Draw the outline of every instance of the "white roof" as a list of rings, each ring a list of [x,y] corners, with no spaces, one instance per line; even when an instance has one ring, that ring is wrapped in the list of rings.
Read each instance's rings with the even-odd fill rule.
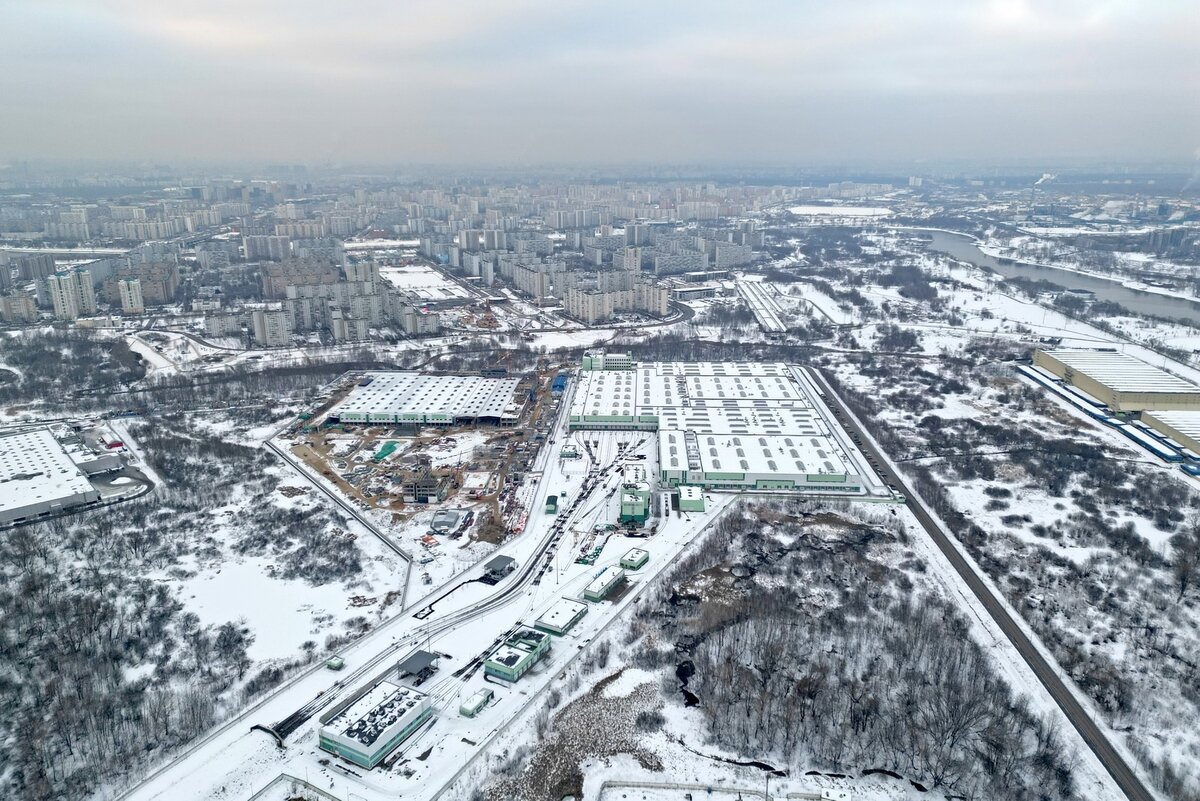
[[[854,472],[832,445],[832,441],[827,436],[705,433],[679,430],[659,430],[659,452],[661,469],[674,471],[697,470],[712,473],[780,474],[842,474]]]
[[[622,558],[625,560],[634,560],[639,559],[644,555],[648,555],[649,552],[644,549],[633,547]]]
[[[613,416],[651,414],[681,422],[691,417],[719,416],[723,413],[747,419],[756,414],[787,425],[797,413],[802,420],[811,415],[812,405],[786,365],[781,363],[658,362],[638,364],[634,370],[588,370],[580,372],[570,414],[585,416],[602,415]]]
[[[514,397],[519,380],[515,377],[500,377],[437,375],[406,371],[368,373],[371,382],[365,386],[356,386],[337,407],[338,413],[385,414],[441,414],[466,417],[501,417],[514,406]]]
[[[0,435],[0,511],[19,509],[36,504],[71,499],[83,493],[96,493],[91,483],[46,427]]]
[[[621,567],[614,565],[607,567],[591,582],[586,586],[585,591],[596,592],[601,591],[617,580],[624,576],[624,571]]]
[[[678,488],[680,497],[685,500],[699,500],[702,496],[702,488],[694,485],[680,485]]]
[[[1132,356],[1120,352],[1076,349],[1058,349],[1042,351],[1047,355],[1057,360],[1073,370],[1084,374],[1117,392],[1190,393],[1200,394],[1200,387]]]
[[[586,604],[565,598],[560,598],[550,609],[539,617],[537,622],[550,628],[561,629],[568,625],[581,611],[586,612],[587,608]]]
[[[1142,413],[1143,418],[1152,418],[1185,436],[1195,439],[1200,439],[1200,411],[1180,410],[1182,411],[1147,411]]]
[[[379,738],[388,728],[421,711],[424,694],[416,690],[387,681],[381,681],[366,693],[329,721],[324,727],[334,733],[370,747],[379,739],[381,745],[387,740]]]

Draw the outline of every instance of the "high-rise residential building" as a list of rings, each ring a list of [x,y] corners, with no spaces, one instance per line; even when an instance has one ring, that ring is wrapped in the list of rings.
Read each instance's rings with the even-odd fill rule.
[[[120,279],[135,279],[139,281],[140,292],[144,305],[155,306],[168,304],[175,300],[180,283],[178,265],[173,262],[156,262],[126,265],[117,269],[114,276],[104,282],[104,289],[108,302],[114,305],[118,303],[125,304],[120,285]]]
[[[24,280],[36,280],[43,279],[55,273],[57,268],[53,254],[35,254],[18,258],[15,263],[20,278]]]
[[[615,252],[613,262],[615,268],[635,272],[640,271],[643,257],[643,248],[639,247],[627,247],[622,250]]]
[[[291,256],[291,239],[287,236],[254,235],[242,237],[246,261],[266,260],[273,261],[281,261]]]
[[[46,285],[56,318],[63,320],[74,320],[83,315],[96,313],[97,308],[91,274],[88,270],[76,269],[51,275],[46,280]]]
[[[37,307],[33,297],[24,291],[18,291],[0,298],[0,318],[3,322],[12,324],[29,323],[36,321],[38,317]]]
[[[125,314],[143,314],[145,310],[141,280],[134,278],[123,278],[118,280],[121,310]]]
[[[253,334],[255,343],[264,347],[282,347],[290,344],[293,327],[293,322],[290,314],[286,310],[258,309],[253,311],[251,318]]]
[[[361,262],[348,263],[344,268],[345,277],[348,282],[367,282],[378,283],[380,279],[379,267],[374,261],[359,261]]]
[[[281,299],[287,296],[287,287],[314,284],[338,284],[338,270],[328,263],[308,261],[292,261],[279,264],[265,265],[261,271],[263,297],[269,299]]]

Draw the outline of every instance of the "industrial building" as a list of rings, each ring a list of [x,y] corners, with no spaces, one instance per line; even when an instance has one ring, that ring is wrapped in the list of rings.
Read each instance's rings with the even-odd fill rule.
[[[1200,411],[1192,410],[1182,411],[1158,411],[1142,412],[1141,420],[1152,428],[1168,437],[1181,447],[1200,455]]]
[[[369,373],[330,414],[330,418],[346,423],[380,423],[447,426],[459,423],[489,422],[504,425],[512,425],[519,419],[526,402],[526,396],[518,391],[519,377],[489,377],[477,375],[438,375],[405,371]]]
[[[72,458],[47,427],[0,434],[0,525],[25,522],[99,500],[101,494],[88,479],[86,473]]]
[[[380,680],[341,704],[321,719],[319,734],[319,747],[366,769],[373,769],[394,749],[417,730],[433,713],[430,698],[419,691],[384,680]]]
[[[554,606],[536,620],[534,626],[539,630],[562,637],[587,614],[588,609],[587,605],[570,599],[562,598],[557,601]]]
[[[807,489],[850,494],[862,493],[862,479],[848,451],[851,446],[800,369],[783,363],[636,363],[623,354],[592,354],[584,358],[569,412],[569,429],[642,430],[658,432],[660,482],[668,486],[683,484],[730,489]]]
[[[1035,351],[1033,364],[1049,372],[1117,412],[1136,412],[1146,410],[1200,410],[1200,387],[1129,355],[1109,350],[1056,349]]]
[[[510,682],[515,682],[532,668],[550,648],[550,636],[544,632],[528,628],[521,628],[506,640],[484,663],[485,674],[497,677]]]
[[[620,493],[620,509],[619,522],[624,523],[642,524],[649,518],[651,488],[647,480],[644,466],[640,464],[626,464],[623,469],[623,478]]]
[[[633,548],[622,557],[619,563],[620,567],[627,570],[637,570],[646,565],[649,560],[649,552],[640,548]]]
[[[598,602],[603,600],[625,579],[625,570],[618,566],[609,566],[600,572],[584,589],[583,596],[587,601]]]
[[[679,499],[679,510],[682,512],[694,512],[703,513],[705,509],[703,491],[701,487],[686,485],[681,485],[678,487]]]

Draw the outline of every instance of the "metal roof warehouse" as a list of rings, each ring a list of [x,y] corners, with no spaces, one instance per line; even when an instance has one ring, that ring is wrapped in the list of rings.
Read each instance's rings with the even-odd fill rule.
[[[719,488],[794,489],[799,487],[851,494],[861,493],[861,479],[847,448],[834,431],[840,429],[801,370],[785,363],[683,362],[632,363],[619,361],[612,368],[606,358],[587,362],[580,371],[570,410],[570,429],[639,430],[658,431],[659,479],[668,486],[686,483]]]
[[[369,373],[331,413],[331,417],[350,423],[400,423],[448,425],[461,421],[492,420],[503,423],[514,423],[525,406],[517,391],[519,377],[487,377],[479,375],[437,375],[406,371]]]
[[[1034,355],[1034,364],[1050,372],[1067,383],[1089,394],[1115,411],[1125,412],[1149,409],[1162,410],[1200,410],[1200,387],[1132,356],[1114,351],[1071,349],[1037,350]]]

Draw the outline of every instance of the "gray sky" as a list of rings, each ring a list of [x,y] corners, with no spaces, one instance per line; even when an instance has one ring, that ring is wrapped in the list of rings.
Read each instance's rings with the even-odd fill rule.
[[[0,158],[496,163],[775,162],[1050,158],[1190,161],[1200,157],[1200,19],[1195,0],[1102,0],[1046,2],[946,0],[783,2],[501,0],[0,0]]]

